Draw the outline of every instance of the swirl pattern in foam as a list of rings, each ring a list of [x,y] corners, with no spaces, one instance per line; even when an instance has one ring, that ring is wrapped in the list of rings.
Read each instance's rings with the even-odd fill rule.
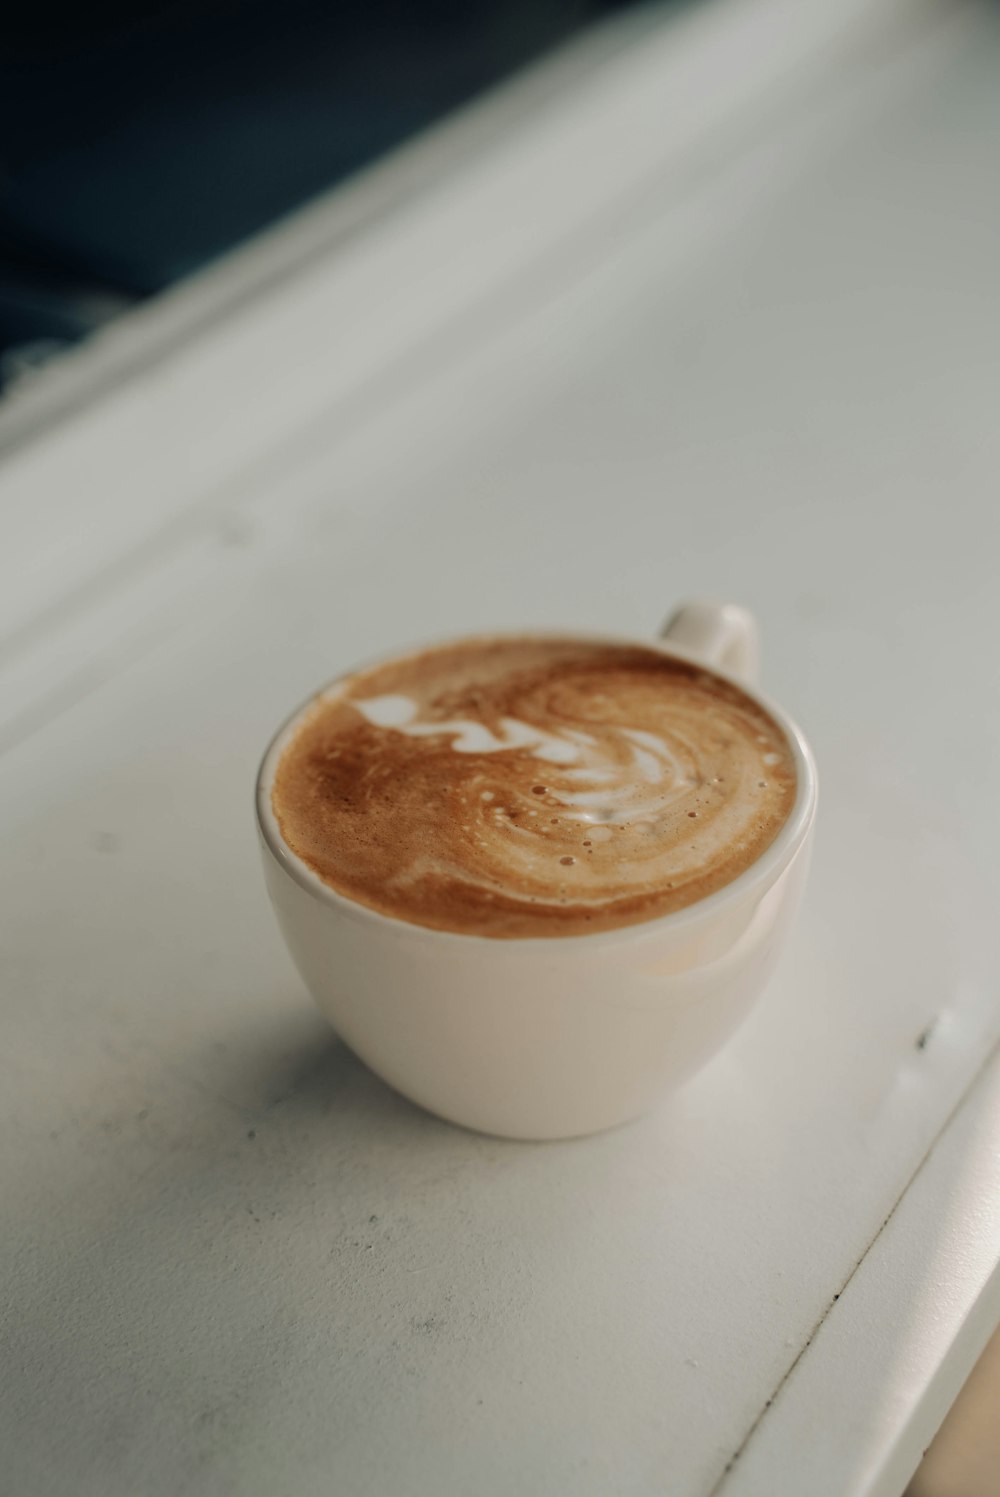
[[[464,641],[398,660],[355,675],[317,701],[280,759],[271,800],[282,835],[292,850],[333,889],[389,916],[455,932],[503,938],[575,935],[628,925],[681,909],[730,882],[769,847],[790,812],[796,789],[793,752],[778,725],[744,692],[708,672],[647,648],[574,640],[529,637]]]

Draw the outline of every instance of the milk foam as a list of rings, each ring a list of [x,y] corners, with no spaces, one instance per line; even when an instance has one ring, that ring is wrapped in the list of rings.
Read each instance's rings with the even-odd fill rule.
[[[368,721],[378,726],[397,730],[411,737],[428,737],[441,736],[451,739],[450,747],[456,752],[466,754],[486,754],[520,748],[540,759],[558,763],[573,763],[579,756],[579,747],[564,739],[508,717],[500,720],[501,733],[497,735],[482,723],[470,720],[419,723],[415,720],[419,705],[406,696],[391,695],[378,698],[356,700],[352,704]]]
[[[349,681],[305,722],[279,766],[272,802],[286,841],[334,887],[387,913],[448,929],[498,936],[570,934],[628,924],[682,907],[734,878],[768,846],[788,814],[796,788],[791,750],[778,725],[737,687],[651,649],[531,638],[466,642],[376,668]]]
[[[662,737],[647,730],[625,727],[615,730],[613,745],[603,744],[591,734],[568,728],[553,733],[511,717],[500,718],[498,734],[475,720],[443,721],[418,721],[419,703],[401,694],[352,701],[352,706],[371,724],[413,737],[443,737],[453,752],[464,754],[491,754],[520,748],[539,760],[565,766],[579,765],[565,770],[563,779],[584,782],[592,788],[578,790],[561,785],[551,791],[554,803],[565,808],[570,819],[596,823],[639,821],[659,814],[671,793],[679,794],[691,787],[692,781]],[[659,795],[645,800],[635,797],[635,781],[659,788]],[[494,799],[494,792],[483,791],[481,796]]]

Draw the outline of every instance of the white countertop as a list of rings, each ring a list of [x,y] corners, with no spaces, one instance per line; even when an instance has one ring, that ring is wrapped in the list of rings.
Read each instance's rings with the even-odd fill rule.
[[[898,4],[845,18],[835,47],[816,3],[800,60],[675,155],[652,146],[642,173],[596,217],[589,172],[561,238],[540,178],[538,237],[511,246],[462,201],[518,202],[518,172],[561,172],[594,110],[655,146],[656,78],[680,47],[717,47],[729,24],[780,22],[790,7],[733,2],[655,28],[558,90],[501,148],[484,145],[433,190],[302,268],[6,459],[0,485],[10,541],[0,561],[6,640],[0,647],[0,894],[4,1028],[0,1089],[4,1302],[0,1441],[9,1489],[23,1494],[500,1497],[516,1493],[693,1497],[896,1497],[1000,1312],[1000,1009],[997,1004],[998,518],[1000,23],[987,7]],[[277,720],[316,683],[359,658],[427,637],[518,624],[651,632],[678,598],[698,592],[735,598],[761,617],[765,685],[805,725],[821,765],[821,823],[806,910],[768,995],[729,1049],[674,1100],[639,1125],[587,1141],[527,1147],[470,1135],[423,1115],[372,1078],[328,1032],[295,978],[269,913],[257,865],[249,792],[259,753]]]

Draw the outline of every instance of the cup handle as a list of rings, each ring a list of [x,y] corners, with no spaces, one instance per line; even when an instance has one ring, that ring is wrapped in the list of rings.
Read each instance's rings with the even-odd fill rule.
[[[757,681],[759,660],[758,628],[754,617],[748,610],[733,604],[720,604],[703,600],[693,600],[682,605],[671,615],[661,632],[661,637],[701,658],[706,664],[717,667],[752,685]]]

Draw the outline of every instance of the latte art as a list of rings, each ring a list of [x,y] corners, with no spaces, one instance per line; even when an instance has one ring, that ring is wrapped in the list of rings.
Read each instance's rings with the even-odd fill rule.
[[[275,781],[272,805],[289,846],[334,889],[389,915],[454,931],[502,937],[577,934],[635,923],[686,906],[734,878],[766,849],[786,818],[796,791],[792,753],[778,725],[737,688],[699,669],[648,648],[530,638],[468,641],[381,666],[352,678],[316,705],[283,755]]]
[[[356,709],[370,722],[415,737],[451,737],[453,752],[490,754],[519,748],[537,759],[565,767],[557,777],[562,787],[557,798],[568,819],[602,823],[635,821],[660,810],[672,784],[679,790],[696,783],[691,770],[684,772],[665,741],[652,732],[624,727],[605,735],[604,742],[592,733],[566,727],[560,736],[512,718],[500,719],[495,733],[483,724],[467,720],[456,722],[417,722],[418,704],[405,697],[391,696],[353,702]],[[642,803],[641,786],[657,786],[657,793]],[[534,793],[544,793],[546,787],[534,786]],[[537,815],[537,807],[532,806],[529,814]]]
[[[521,748],[553,762],[573,762],[578,752],[571,742],[510,718],[501,719],[498,726],[499,737],[483,723],[463,720],[454,723],[435,721],[420,723],[413,720],[418,712],[418,704],[401,695],[357,701],[353,704],[367,720],[381,727],[395,728],[412,737],[453,736],[452,748],[459,753],[490,753],[508,749]]]

